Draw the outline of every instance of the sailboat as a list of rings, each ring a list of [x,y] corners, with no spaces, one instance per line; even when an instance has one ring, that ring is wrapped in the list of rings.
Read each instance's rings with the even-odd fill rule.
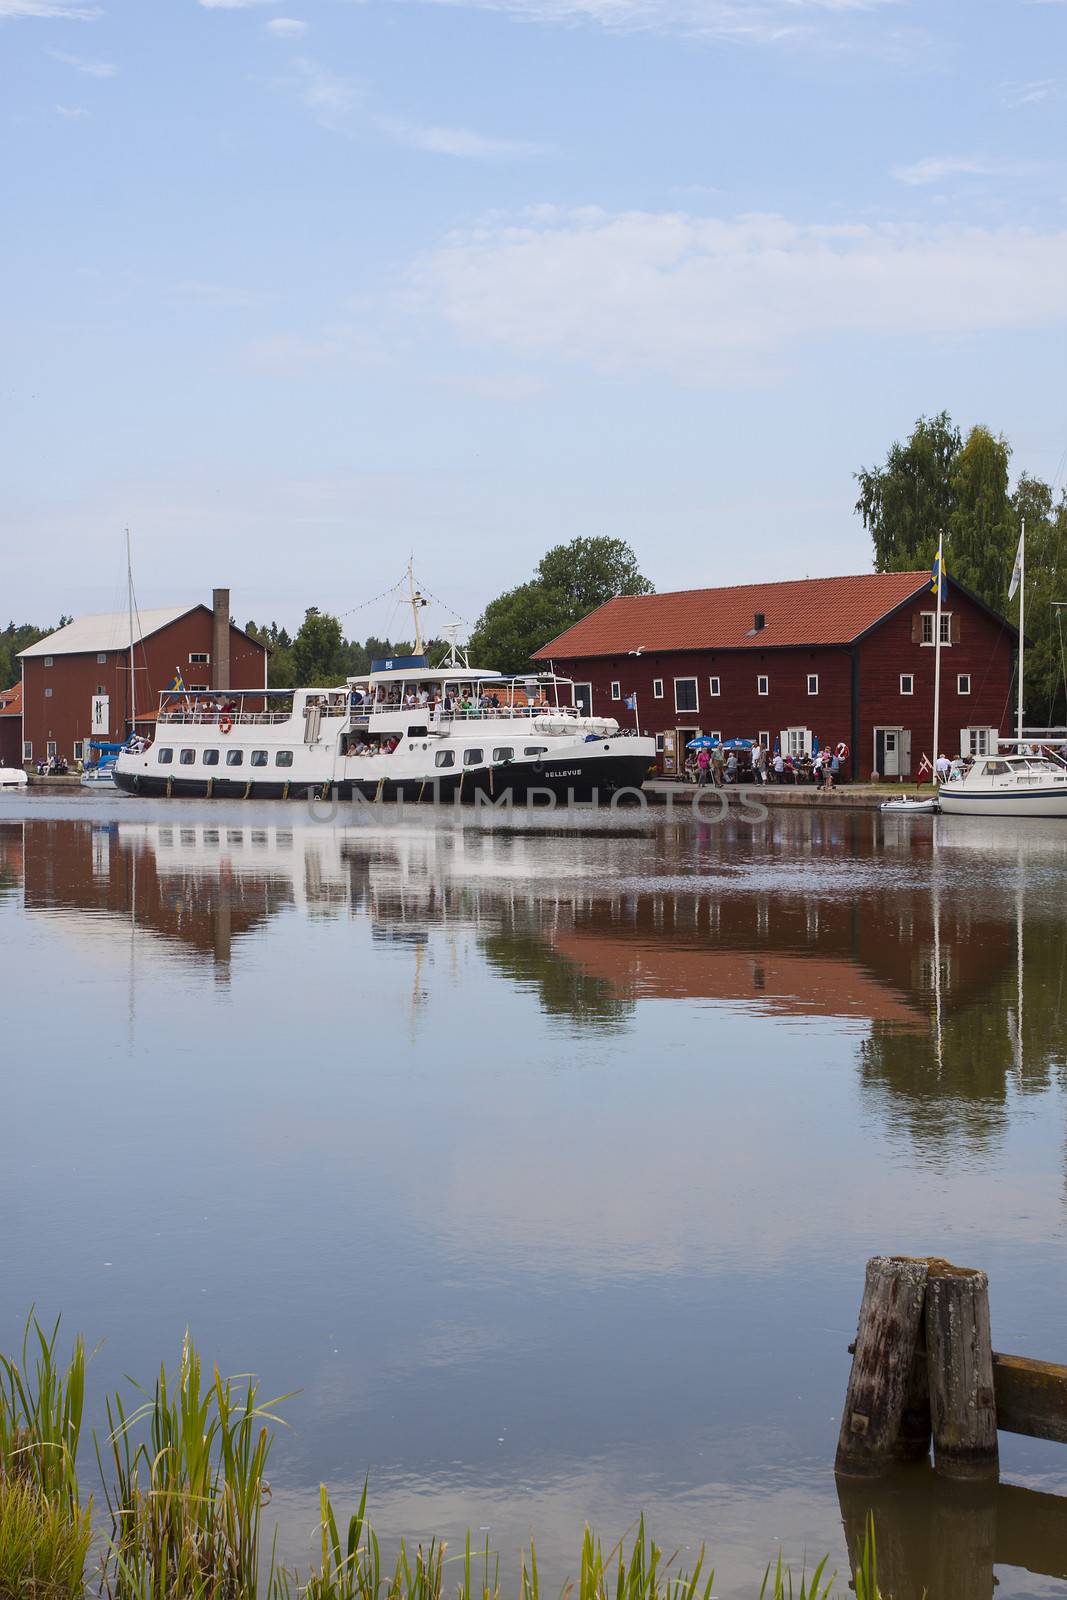
[[[1047,753],[1056,745],[1064,745],[1067,741],[1042,741],[1036,746],[1024,733],[1025,583],[1026,529],[1023,521],[1009,593],[1009,600],[1019,593],[1019,621],[1017,723],[1015,738],[998,739],[996,752],[975,757],[968,771],[941,784],[937,798],[942,813],[976,815],[999,818],[1033,817],[1067,819],[1067,765]],[[940,615],[944,583],[942,534],[940,538],[936,568],[938,580],[935,685],[934,750],[938,749],[940,690]]]

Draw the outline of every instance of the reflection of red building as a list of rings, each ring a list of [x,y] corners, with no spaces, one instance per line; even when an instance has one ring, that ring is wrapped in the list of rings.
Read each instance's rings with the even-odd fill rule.
[[[0,766],[16,767],[22,764],[22,686],[20,682],[13,687],[0,693]]]
[[[535,657],[574,679],[581,697],[596,715],[615,716],[625,726],[633,721],[624,701],[636,690],[642,732],[651,733],[673,761],[688,738],[700,732],[781,744],[783,754],[810,752],[814,736],[825,746],[849,745],[853,775],[911,776],[932,742],[936,606],[928,573],[908,571],[613,598],[535,653]],[[1006,620],[956,583],[950,583],[942,617],[941,745],[946,752],[980,753],[997,733],[1009,704],[1017,632]]]
[[[87,743],[92,736],[124,742],[132,730],[134,713],[141,733],[152,730],[159,695],[179,676],[187,689],[254,689],[266,686],[267,649],[229,621],[229,590],[214,590],[214,604],[160,608],[133,613],[132,685],[129,614],[109,613],[82,617],[21,652],[23,697],[22,760],[27,762],[57,755],[72,759],[88,756]]]

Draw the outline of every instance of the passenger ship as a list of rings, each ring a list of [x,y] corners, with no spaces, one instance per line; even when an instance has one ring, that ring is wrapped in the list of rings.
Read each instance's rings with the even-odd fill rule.
[[[639,788],[655,758],[655,741],[621,730],[616,720],[592,717],[573,703],[573,683],[552,674],[514,678],[470,667],[453,652],[448,663],[433,669],[424,655],[374,662],[370,672],[337,688],[162,694],[153,742],[138,750],[121,752],[115,765],[115,783],[123,792],[147,796],[472,802],[579,800],[607,800],[621,788]]]

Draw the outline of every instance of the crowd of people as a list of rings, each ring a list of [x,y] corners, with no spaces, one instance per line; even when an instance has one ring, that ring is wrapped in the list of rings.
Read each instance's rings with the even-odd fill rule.
[[[750,749],[727,749],[720,745],[687,751],[684,773],[688,781],[701,785],[711,784],[717,787],[739,783],[811,785],[827,791],[832,788],[841,771],[841,760],[835,751],[829,749],[812,754],[784,754],[756,744]]]

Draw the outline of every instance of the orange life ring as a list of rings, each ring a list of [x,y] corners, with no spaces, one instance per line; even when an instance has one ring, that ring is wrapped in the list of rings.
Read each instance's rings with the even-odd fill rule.
[[[843,760],[847,758],[849,754],[849,747],[846,742],[842,741],[835,746],[835,753],[839,760]]]
[[[233,724],[231,718],[224,715],[219,718],[218,729],[221,734],[227,734],[232,731]]]

